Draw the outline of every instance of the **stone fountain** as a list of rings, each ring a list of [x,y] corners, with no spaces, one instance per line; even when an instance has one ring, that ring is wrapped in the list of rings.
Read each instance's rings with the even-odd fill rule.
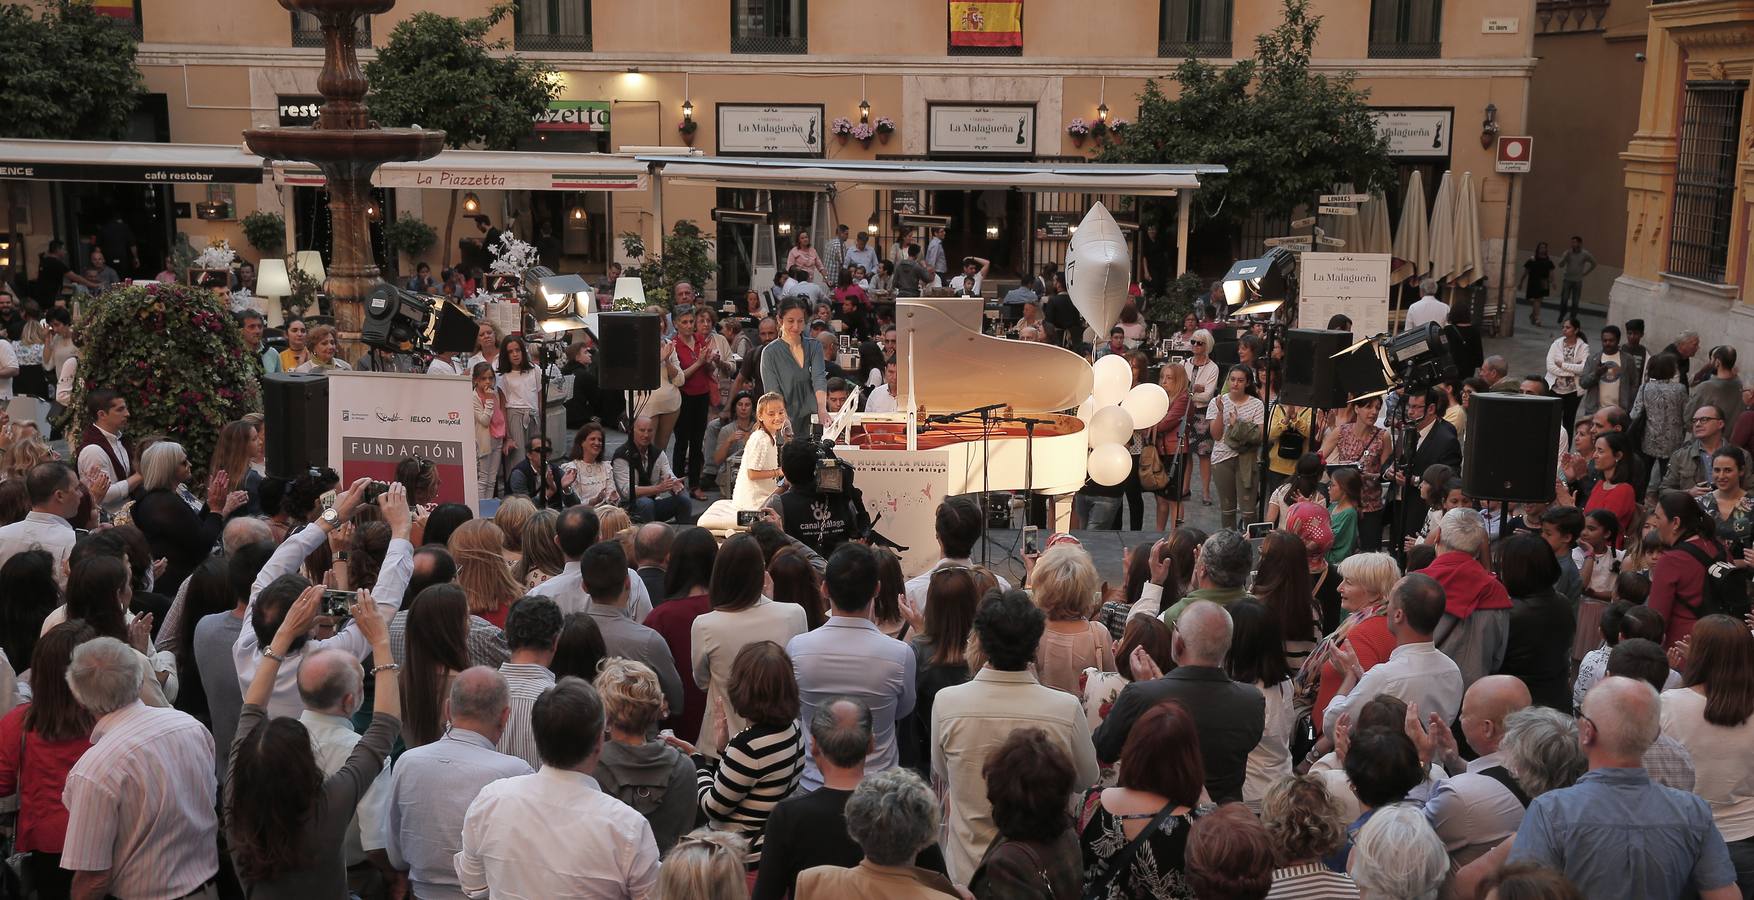
[[[381,279],[371,249],[368,219],[372,173],[384,162],[427,160],[440,152],[446,134],[436,130],[379,128],[370,122],[366,105],[367,82],[354,47],[359,16],[386,13],[396,0],[278,0],[285,9],[310,14],[320,22],[326,52],[317,87],[324,101],[314,127],[280,127],[246,130],[243,137],[250,150],[266,159],[308,161],[318,166],[327,178],[332,222],[332,248],[324,288],[343,338],[356,341],[363,322],[363,300]]]

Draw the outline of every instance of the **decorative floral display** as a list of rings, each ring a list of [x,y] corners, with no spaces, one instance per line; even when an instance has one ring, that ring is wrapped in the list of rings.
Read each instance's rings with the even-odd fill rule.
[[[879,116],[875,122],[875,129],[877,133],[883,135],[892,134],[896,129],[896,124],[892,118],[885,116]]]
[[[1066,128],[1067,133],[1074,137],[1081,138],[1086,137],[1091,132],[1091,126],[1081,117],[1075,117],[1068,124]]]
[[[854,131],[853,124],[849,118],[845,117],[836,117],[831,121],[830,130],[831,134],[844,138],[852,135]]]
[[[86,300],[75,326],[75,339],[82,350],[73,389],[71,434],[82,430],[86,394],[104,387],[118,391],[128,402],[132,415],[128,431],[135,435],[163,435],[182,444],[198,478],[203,478],[220,429],[228,422],[262,409],[258,383],[260,365],[247,349],[238,326],[215,291],[187,285],[154,282],[116,288]]]
[[[692,135],[698,130],[698,123],[692,118],[684,118],[679,123],[677,127],[678,131],[684,135]]]
[[[488,248],[494,257],[489,268],[491,273],[520,275],[523,270],[538,264],[538,254],[533,246],[516,238],[509,229],[502,233],[498,243]]]
[[[228,240],[216,238],[194,258],[193,268],[213,270],[229,270],[236,258],[236,253],[231,247]]]
[[[1128,119],[1118,116],[1111,119],[1110,128],[1117,133],[1122,131],[1129,127],[1131,123]]]
[[[855,139],[866,142],[869,141],[877,134],[872,125],[861,123],[852,127],[850,134]]]

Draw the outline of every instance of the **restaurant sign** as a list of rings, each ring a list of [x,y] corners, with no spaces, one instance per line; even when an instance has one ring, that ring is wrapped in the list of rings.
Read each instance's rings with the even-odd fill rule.
[[[535,116],[535,130],[539,132],[598,132],[605,133],[610,130],[610,103],[606,101],[580,100],[551,100],[546,109]]]
[[[1035,154],[1036,107],[1032,104],[996,104],[976,105],[935,103],[929,105],[928,153],[994,156],[1014,156]]]
[[[819,157],[824,155],[824,107],[820,104],[764,105],[754,104],[717,104],[716,111],[718,153],[722,155]]]
[[[1449,157],[1453,131],[1453,109],[1406,108],[1402,109],[1373,109],[1377,132],[1388,137],[1389,153],[1392,157]]]

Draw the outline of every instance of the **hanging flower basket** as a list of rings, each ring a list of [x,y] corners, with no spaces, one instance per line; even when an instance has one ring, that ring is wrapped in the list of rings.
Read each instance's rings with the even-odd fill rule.
[[[1066,127],[1067,134],[1071,136],[1075,145],[1081,147],[1091,132],[1091,125],[1081,117],[1074,117]]]
[[[851,127],[850,136],[860,142],[862,146],[869,148],[871,142],[876,135],[875,129],[869,124],[860,123]]]
[[[698,122],[691,118],[685,118],[678,123],[677,129],[683,140],[687,145],[692,145],[696,133],[698,129]]]
[[[896,128],[894,120],[889,117],[884,116],[878,118],[875,123],[875,129],[878,139],[881,143],[888,144],[891,135],[895,132]]]

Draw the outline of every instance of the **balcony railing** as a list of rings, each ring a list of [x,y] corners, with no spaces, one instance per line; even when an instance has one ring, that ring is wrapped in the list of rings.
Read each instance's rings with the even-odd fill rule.
[[[1433,59],[1441,57],[1442,47],[1441,41],[1425,42],[1407,42],[1403,41],[1387,42],[1372,41],[1369,45],[1368,54],[1370,58],[1407,59]]]
[[[1229,58],[1232,53],[1232,42],[1228,40],[1185,40],[1181,41],[1159,41],[1158,56],[1164,58]]]

